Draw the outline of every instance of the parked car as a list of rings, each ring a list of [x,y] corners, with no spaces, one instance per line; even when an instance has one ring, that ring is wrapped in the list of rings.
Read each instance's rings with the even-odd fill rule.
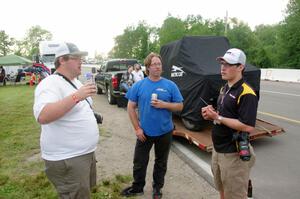
[[[121,77],[126,72],[129,65],[133,65],[139,62],[135,59],[114,59],[106,62],[102,65],[98,71],[98,72],[95,77],[95,81],[97,86],[98,92],[98,94],[106,93],[109,104],[116,104],[116,103],[118,99],[119,98],[123,97],[120,92],[119,90]]]

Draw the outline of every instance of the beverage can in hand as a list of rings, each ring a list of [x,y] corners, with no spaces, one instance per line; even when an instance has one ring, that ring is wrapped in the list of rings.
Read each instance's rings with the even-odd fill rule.
[[[151,98],[151,100],[157,100],[158,95],[156,93],[152,93]]]
[[[94,83],[93,74],[91,73],[86,73],[85,76],[86,82],[90,83]]]

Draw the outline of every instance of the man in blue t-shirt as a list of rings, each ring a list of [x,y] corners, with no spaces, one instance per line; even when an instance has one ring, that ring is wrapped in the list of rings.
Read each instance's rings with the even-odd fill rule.
[[[148,77],[134,84],[132,88],[127,92],[126,96],[129,100],[127,108],[130,119],[135,131],[137,139],[135,147],[133,173],[134,180],[131,186],[125,189],[120,194],[127,197],[141,195],[142,195],[145,184],[146,171],[149,159],[149,154],[153,144],[154,144],[155,156],[155,161],[153,173],[153,198],[161,198],[162,194],[161,189],[164,184],[164,178],[167,168],[167,163],[172,137],[172,133],[174,126],[172,120],[172,112],[177,111],[181,111],[183,107],[183,98],[178,88],[174,82],[161,77],[162,69],[162,63],[160,55],[151,52],[146,58],[144,62]],[[136,110],[137,106],[139,115],[137,115]]]

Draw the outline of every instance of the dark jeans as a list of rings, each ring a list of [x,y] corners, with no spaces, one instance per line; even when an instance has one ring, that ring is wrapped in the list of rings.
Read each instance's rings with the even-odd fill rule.
[[[149,155],[153,144],[154,144],[155,156],[155,162],[153,172],[153,182],[152,186],[159,189],[163,187],[164,183],[164,179],[167,169],[167,164],[172,138],[172,131],[163,135],[155,137],[147,136],[146,135],[147,139],[144,143],[137,139],[135,149],[134,158],[133,165],[134,163],[133,170],[133,176],[134,180],[133,184],[133,188],[137,190],[143,190],[145,184],[145,180],[147,168],[149,160]]]
[[[121,83],[120,87],[120,91],[125,92],[127,92],[129,89],[130,88],[128,84],[124,82],[122,83]]]

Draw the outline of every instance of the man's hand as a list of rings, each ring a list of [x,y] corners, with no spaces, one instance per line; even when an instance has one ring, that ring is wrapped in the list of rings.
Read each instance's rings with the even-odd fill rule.
[[[162,101],[163,100],[153,99],[155,100],[151,100],[151,105],[156,108],[165,108],[166,106],[166,102]]]
[[[143,129],[139,128],[135,131],[137,138],[138,139],[142,142],[145,142],[147,138],[146,137],[143,131]]]
[[[96,87],[94,83],[88,83],[79,88],[75,94],[77,98],[81,101],[86,99],[86,98],[96,94],[97,90],[96,91]]]
[[[218,114],[212,106],[213,105],[209,105],[205,107],[202,107],[201,111],[202,117],[206,120],[213,120],[217,118],[218,116]]]

